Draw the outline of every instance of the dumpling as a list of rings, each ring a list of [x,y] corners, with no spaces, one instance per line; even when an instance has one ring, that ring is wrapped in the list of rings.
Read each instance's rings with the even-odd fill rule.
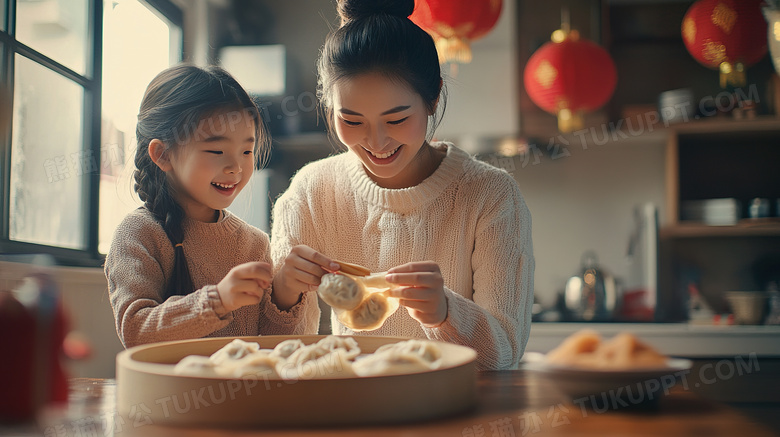
[[[615,336],[611,339],[602,343],[597,352],[603,366],[611,368],[623,368],[662,367],[666,365],[667,358],[641,341],[636,337],[629,333],[622,333]]]
[[[333,351],[337,349],[341,349],[345,352],[345,356],[349,359],[353,359],[359,355],[361,351],[357,342],[353,337],[345,337],[330,335],[320,340],[317,345],[322,347],[330,351]]]
[[[420,354],[396,348],[379,351],[355,361],[352,367],[354,372],[359,376],[363,377],[370,376],[381,376],[421,372],[438,368],[440,364],[440,360],[432,362],[428,361]]]
[[[196,355],[189,355],[179,361],[174,368],[174,373],[178,375],[209,377],[217,376],[216,365],[209,357]]]
[[[276,368],[281,359],[272,352],[266,351],[260,351],[247,355],[240,359],[231,361],[227,361],[215,368],[216,372],[222,376],[234,378],[242,378],[254,376],[260,379],[278,378],[278,374]]]
[[[331,350],[316,343],[314,344],[308,345],[301,347],[296,350],[287,358],[286,363],[291,365],[296,366],[305,362],[315,360],[331,352]]]
[[[547,362],[552,364],[588,368],[618,370],[637,368],[665,367],[667,358],[629,333],[618,334],[608,341],[602,342],[599,334],[591,330],[582,330],[572,335],[562,342],[561,345],[549,352],[546,357]]]
[[[351,310],[357,307],[363,300],[367,292],[364,286],[349,276],[344,274],[329,274],[323,275],[318,290],[318,294],[324,302],[334,308],[346,310]]]
[[[328,350],[322,346],[314,345],[306,347],[317,346],[310,349],[310,353],[305,357],[308,359],[298,359],[293,361],[289,359],[277,366],[277,371],[281,378],[289,380],[314,379],[322,379],[352,377],[356,375],[352,368],[352,362],[345,349],[339,348],[332,350]]]
[[[212,354],[210,358],[215,365],[219,365],[232,360],[238,360],[252,353],[259,351],[259,344],[254,342],[246,342],[239,339],[235,339],[223,347],[219,350]]]
[[[556,348],[550,351],[546,356],[546,361],[553,364],[564,365],[580,364],[587,366],[596,364],[596,357],[594,353],[598,348],[601,342],[600,335],[595,331],[586,329],[573,334],[566,339]]]
[[[442,352],[440,348],[436,343],[429,341],[412,339],[382,346],[377,349],[375,353],[380,353],[391,350],[394,350],[399,352],[419,355],[422,359],[430,363],[434,363],[441,359],[442,355]]]
[[[300,339],[290,339],[279,343],[273,350],[273,354],[279,357],[284,359],[288,358],[291,354],[305,345]]]
[[[371,293],[359,306],[352,310],[342,312],[338,317],[341,322],[346,326],[355,331],[373,330],[381,327],[385,320],[397,309],[398,304],[396,299],[394,308],[384,292],[378,292],[376,293]]]

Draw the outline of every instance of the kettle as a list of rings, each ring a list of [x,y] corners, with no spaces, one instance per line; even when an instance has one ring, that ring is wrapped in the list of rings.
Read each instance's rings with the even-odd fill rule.
[[[564,301],[566,308],[573,318],[582,321],[611,321],[616,307],[617,295],[616,282],[614,277],[600,268],[596,255],[593,251],[586,251],[581,258],[581,273],[568,279],[565,286]]]

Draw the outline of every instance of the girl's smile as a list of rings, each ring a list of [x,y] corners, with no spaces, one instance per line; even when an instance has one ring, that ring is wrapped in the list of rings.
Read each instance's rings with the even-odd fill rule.
[[[236,189],[237,183],[230,184],[226,184],[214,182],[212,182],[212,186],[221,194],[228,196],[232,195],[233,193]]]

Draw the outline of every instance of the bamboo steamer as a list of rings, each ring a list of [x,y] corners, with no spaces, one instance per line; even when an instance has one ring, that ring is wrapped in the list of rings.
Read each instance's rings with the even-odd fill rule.
[[[438,369],[419,373],[387,376],[289,380],[253,377],[238,379],[187,376],[174,374],[173,365],[187,355],[210,355],[232,341],[234,337],[164,342],[134,347],[117,354],[117,412],[124,417],[142,418],[155,424],[216,427],[307,427],[329,425],[389,424],[418,421],[457,414],[471,409],[476,403],[476,353],[472,348],[436,341],[442,352],[442,364]],[[306,336],[268,336],[236,338],[259,343],[260,348],[269,349],[287,339],[300,339],[306,344],[315,343],[326,336],[310,335]],[[372,353],[380,346],[405,340],[404,338],[355,336],[363,353]]]

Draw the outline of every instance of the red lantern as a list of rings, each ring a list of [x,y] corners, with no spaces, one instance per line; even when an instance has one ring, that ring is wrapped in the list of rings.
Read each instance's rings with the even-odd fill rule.
[[[617,79],[616,68],[608,52],[593,42],[580,38],[576,30],[569,33],[560,30],[553,33],[553,41],[547,42],[534,53],[527,62],[524,73],[524,84],[529,96],[534,103],[546,111],[557,115],[560,132],[570,132],[584,127],[582,117],[585,112],[596,110],[607,102],[614,91]]]
[[[409,18],[432,36],[435,42],[441,63],[452,61],[467,63],[471,61],[472,57],[470,46],[470,41],[475,40],[485,35],[495,26],[502,9],[502,0],[416,0],[414,12]]]
[[[759,61],[767,52],[766,24],[761,11],[762,0],[699,0],[690,7],[684,17],[682,25],[682,35],[686,48],[697,61],[711,69],[721,69],[721,86],[724,88],[730,83],[736,86],[745,86],[745,69]]]

